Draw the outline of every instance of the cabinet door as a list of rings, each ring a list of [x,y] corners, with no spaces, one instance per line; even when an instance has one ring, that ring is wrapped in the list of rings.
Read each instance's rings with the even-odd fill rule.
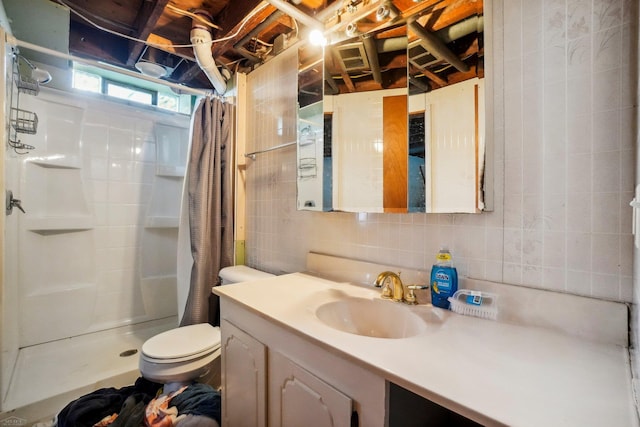
[[[262,343],[227,321],[222,320],[221,324],[222,389],[222,418],[224,427],[266,427],[266,347]]]
[[[299,366],[278,352],[270,351],[269,356],[269,414],[270,426],[289,427],[311,426],[316,427],[350,427],[352,412],[352,400],[342,393],[309,372]]]

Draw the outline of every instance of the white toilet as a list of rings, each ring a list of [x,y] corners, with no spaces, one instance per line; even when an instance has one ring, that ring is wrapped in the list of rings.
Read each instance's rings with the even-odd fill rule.
[[[175,328],[156,335],[144,342],[139,360],[139,369],[143,377],[154,382],[166,384],[174,383],[181,384],[199,381],[211,384],[211,378],[219,378],[219,361],[221,341],[220,329],[205,323]],[[272,274],[253,269],[246,266],[239,265],[223,268],[219,274],[222,285],[273,277]]]

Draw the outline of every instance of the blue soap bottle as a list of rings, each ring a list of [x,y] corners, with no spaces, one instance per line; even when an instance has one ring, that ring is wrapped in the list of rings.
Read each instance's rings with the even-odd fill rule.
[[[457,290],[458,284],[457,270],[453,265],[452,256],[448,249],[442,248],[437,255],[437,260],[431,271],[431,296],[433,306],[449,309],[450,304],[448,300]]]

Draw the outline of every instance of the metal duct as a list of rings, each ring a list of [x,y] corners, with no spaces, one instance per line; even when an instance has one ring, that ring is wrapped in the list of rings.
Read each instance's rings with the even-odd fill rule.
[[[281,0],[265,0],[269,3],[281,11],[308,27],[312,28],[323,29],[325,24],[304,13],[291,4],[285,1]]]
[[[436,32],[437,37],[445,43],[445,44],[463,37],[469,34],[476,33],[482,33],[484,29],[484,23],[483,16],[478,16],[476,15],[442,29]]]
[[[252,30],[236,43],[234,44],[234,48],[238,49],[242,47],[255,36],[267,26],[274,22],[284,15],[284,12],[277,10],[269,16]]]
[[[369,65],[373,75],[374,81],[382,86],[382,75],[380,69],[378,57],[378,53],[375,39],[371,36],[367,35],[362,37],[363,44],[369,61]]]
[[[395,37],[383,39],[376,40],[377,51],[380,53],[384,53],[398,51],[406,49],[408,44],[408,40],[406,36],[399,37]]]
[[[435,34],[442,42],[446,44],[459,39],[474,32],[481,33],[483,32],[483,16],[474,16],[449,26],[438,31]],[[407,48],[407,37],[394,37],[390,38],[382,39],[376,41],[378,53],[383,53],[402,50]]]
[[[329,71],[326,67],[326,65],[325,64],[324,71],[324,80],[329,86],[331,90],[331,95],[336,95],[340,93],[339,89],[336,82],[333,79],[330,72]]]
[[[469,67],[452,52],[447,47],[444,42],[435,35],[428,31],[417,22],[416,21],[412,21],[408,24],[411,31],[418,35],[431,54],[439,60],[443,60],[449,63],[461,72],[465,72],[469,71]]]

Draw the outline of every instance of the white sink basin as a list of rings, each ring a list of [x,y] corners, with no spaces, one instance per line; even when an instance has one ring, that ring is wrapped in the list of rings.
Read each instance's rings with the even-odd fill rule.
[[[388,338],[395,339],[411,337],[426,331],[426,324],[424,320],[409,310],[408,306],[385,300],[348,297],[340,300],[326,303],[317,308],[316,315],[324,324],[338,330],[353,334],[379,338]]]

